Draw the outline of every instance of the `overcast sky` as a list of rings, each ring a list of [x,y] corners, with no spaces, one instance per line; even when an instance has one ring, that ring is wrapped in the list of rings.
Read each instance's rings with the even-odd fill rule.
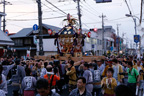
[[[125,2],[125,0],[114,0],[110,3],[101,3],[97,4],[94,0],[85,0],[81,0],[80,5],[81,3],[82,19],[82,23],[83,23],[82,27],[85,28],[89,29],[90,28],[101,28],[101,19],[99,16],[103,14],[106,15],[105,22],[105,26],[113,26],[113,27],[116,31],[117,27],[116,24],[120,24],[119,28],[120,34],[121,37],[122,35],[122,33],[126,33],[125,38],[129,38],[129,42],[131,42],[133,39],[133,35],[135,34],[134,27],[134,23],[132,19],[125,16],[125,14],[129,14],[129,12]],[[38,16],[37,9],[38,11],[36,0],[5,0],[12,3],[14,5],[6,5],[6,15],[7,13],[6,20],[7,20],[6,25],[6,29],[8,29],[10,33],[15,33],[19,31],[23,28],[29,28],[33,26],[34,24],[38,24],[38,20],[32,20],[38,18]],[[66,18],[66,17],[52,19],[53,17],[66,16],[65,14],[59,11],[49,4],[44,0],[42,0],[42,4],[43,18],[46,18],[43,20],[43,24],[44,23],[60,27],[63,27],[62,20]],[[71,0],[64,0],[67,2],[57,2],[60,0],[48,0],[51,2],[62,10],[73,15],[73,16],[77,18],[77,8],[76,10],[77,4]],[[140,1],[142,0],[127,0],[133,15],[140,16]],[[3,7],[1,3],[0,7],[0,11],[3,11]],[[142,22],[142,26],[140,27],[144,27]],[[138,25],[138,21],[137,19],[137,23]],[[25,21],[20,21],[23,20]]]

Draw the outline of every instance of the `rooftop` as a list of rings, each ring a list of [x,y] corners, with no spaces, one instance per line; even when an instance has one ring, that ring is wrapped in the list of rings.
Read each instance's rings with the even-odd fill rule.
[[[16,33],[17,34],[11,35],[10,34],[10,38],[15,38],[26,37],[33,33],[33,28],[23,28],[23,29]],[[61,28],[55,26],[44,24],[42,24],[43,27],[47,29],[50,29],[54,31],[58,32]]]
[[[24,28],[15,34],[10,36],[10,38],[16,38],[29,36],[33,31],[33,29],[31,28]]]
[[[13,41],[2,31],[0,29],[0,45],[14,45]]]

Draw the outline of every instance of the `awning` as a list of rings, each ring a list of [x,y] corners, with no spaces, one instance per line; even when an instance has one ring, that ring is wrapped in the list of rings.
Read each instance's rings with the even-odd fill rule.
[[[12,42],[0,42],[0,45],[4,46],[9,45],[14,45],[14,43]]]

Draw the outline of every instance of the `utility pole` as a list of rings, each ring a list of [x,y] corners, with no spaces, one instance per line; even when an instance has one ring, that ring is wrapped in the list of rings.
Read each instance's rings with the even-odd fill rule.
[[[79,27],[82,34],[82,29],[81,16],[82,16],[81,13],[80,4],[80,0],[77,0],[78,10],[78,15],[79,23]]]
[[[0,4],[3,4],[3,12],[5,15],[5,5],[13,5],[11,3],[4,0],[2,1],[4,2],[0,2]],[[3,19],[3,32],[5,32],[6,23],[5,16],[4,14]]]
[[[42,17],[41,4],[41,0],[36,0],[38,4],[38,13],[39,27],[39,55],[42,55],[40,56],[44,55],[43,48],[43,36],[41,35],[43,35],[42,31],[43,33],[42,28]]]
[[[118,42],[118,53],[119,55],[119,51],[120,47],[119,49],[120,42],[119,31],[119,26],[122,24],[117,24],[117,30]]]
[[[140,13],[140,19],[139,23],[141,26],[143,12],[143,6],[144,0],[141,0],[141,6],[140,10],[141,8]]]
[[[5,15],[3,17],[3,32],[5,32],[5,25],[6,27],[5,22],[6,22],[5,19]],[[3,13],[5,14],[5,0],[4,0],[3,5]]]
[[[104,18],[107,16],[103,15],[103,12],[101,17],[100,15],[99,17],[102,18],[102,50],[104,55],[105,53],[105,48],[104,35],[105,30],[104,27]]]
[[[123,43],[122,44],[122,51],[124,47],[123,46],[125,37],[124,39],[124,37],[126,33],[123,33],[122,36]]]
[[[140,36],[139,48],[140,55],[141,57],[141,38]]]
[[[127,57],[128,54],[128,46],[129,42],[127,37],[126,39],[126,50],[125,51]]]
[[[133,18],[135,26],[134,29],[135,27],[135,35],[137,35],[137,27],[136,22],[136,18]],[[136,56],[137,54],[137,48],[138,44],[136,42]]]

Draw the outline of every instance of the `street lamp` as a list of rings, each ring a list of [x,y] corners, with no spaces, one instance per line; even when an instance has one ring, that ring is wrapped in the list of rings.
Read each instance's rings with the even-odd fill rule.
[[[139,21],[139,18],[135,16],[130,14],[126,14],[125,16],[130,17],[132,17],[133,21],[134,21],[135,27],[134,26],[135,30],[135,35],[137,35],[137,28],[136,21],[136,17]],[[136,42],[136,54],[137,52],[137,46],[138,44]]]
[[[124,16],[131,17],[134,19],[134,17],[138,19],[139,21],[140,19],[138,17],[130,14],[127,14]],[[139,25],[140,25],[140,24],[139,23]]]

